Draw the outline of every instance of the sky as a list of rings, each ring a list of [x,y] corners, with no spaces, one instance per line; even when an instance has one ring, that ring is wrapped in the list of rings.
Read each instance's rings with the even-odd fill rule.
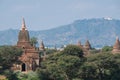
[[[84,19],[97,18],[110,17],[116,19],[120,19],[120,0],[0,0],[0,32],[1,30],[12,29],[19,29],[21,28],[22,18],[24,17],[26,24],[27,28],[30,30],[44,30],[54,28],[59,26],[64,25],[71,23],[75,20]]]

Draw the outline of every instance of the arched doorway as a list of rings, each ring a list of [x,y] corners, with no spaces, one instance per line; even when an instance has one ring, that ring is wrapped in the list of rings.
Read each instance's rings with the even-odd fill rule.
[[[22,71],[26,71],[26,64],[24,62],[22,65]]]

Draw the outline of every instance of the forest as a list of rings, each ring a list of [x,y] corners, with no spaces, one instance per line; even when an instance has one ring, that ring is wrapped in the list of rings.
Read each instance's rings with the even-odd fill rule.
[[[84,56],[82,49],[75,45],[68,45],[68,46],[63,49],[65,50],[60,51],[53,49],[46,49],[46,53],[47,55],[46,60],[41,62],[40,67],[35,71],[31,71],[26,74],[26,73],[19,72],[17,71],[13,71],[10,69],[13,64],[13,63],[17,63],[19,62],[18,57],[22,54],[22,50],[17,48],[13,46],[0,46],[0,79],[7,80],[120,80],[120,54],[111,54],[112,48],[111,46],[105,46],[101,49],[100,50],[94,49],[90,50],[90,52],[88,55]]]

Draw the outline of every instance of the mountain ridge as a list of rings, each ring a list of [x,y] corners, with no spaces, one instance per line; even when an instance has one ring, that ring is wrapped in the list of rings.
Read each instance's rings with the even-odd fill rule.
[[[53,46],[55,45],[60,46],[68,44],[77,44],[77,40],[78,41],[80,40],[83,45],[87,39],[89,40],[93,48],[94,47],[102,47],[106,45],[112,46],[114,44],[116,36],[120,37],[120,20],[114,19],[110,19],[110,20],[102,18],[98,18],[100,19],[90,19],[76,20],[73,22],[69,24],[57,27],[52,29],[44,30],[33,31],[29,31],[31,37],[35,36],[36,38],[37,36],[38,40],[41,40],[41,38],[44,42],[46,46]],[[17,38],[19,31],[20,30],[9,29],[7,30],[0,31],[0,37],[1,35],[0,41],[0,45],[15,45],[17,42]]]

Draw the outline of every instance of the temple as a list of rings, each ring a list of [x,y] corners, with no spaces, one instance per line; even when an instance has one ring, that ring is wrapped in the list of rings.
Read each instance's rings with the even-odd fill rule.
[[[41,51],[45,51],[45,49],[43,41],[41,39],[39,50]]]
[[[46,58],[46,53],[43,41],[41,40],[39,49],[40,51],[41,61],[44,61]]]
[[[77,44],[80,48],[83,48],[83,46],[80,41],[80,39]]]
[[[120,53],[120,42],[118,37],[117,37],[114,45],[113,48],[112,52],[113,54]]]
[[[90,40],[87,40],[84,47],[86,50],[90,50],[91,49],[91,45],[89,41]]]
[[[15,70],[21,71],[24,72],[31,71],[32,69],[32,71],[36,70],[36,68],[40,66],[40,60],[39,53],[39,49],[37,49],[33,46],[31,46],[30,41],[29,31],[28,31],[26,27],[24,18],[23,17],[21,29],[18,36],[18,41],[16,47],[20,48],[24,51],[23,52],[22,54],[19,58],[20,63],[17,64],[17,63],[13,65],[12,69]]]
[[[78,41],[77,46],[81,48],[83,50],[84,56],[88,55],[90,50],[92,49],[91,46],[90,42],[89,41],[88,39],[85,43],[85,45],[82,45],[80,41]]]

